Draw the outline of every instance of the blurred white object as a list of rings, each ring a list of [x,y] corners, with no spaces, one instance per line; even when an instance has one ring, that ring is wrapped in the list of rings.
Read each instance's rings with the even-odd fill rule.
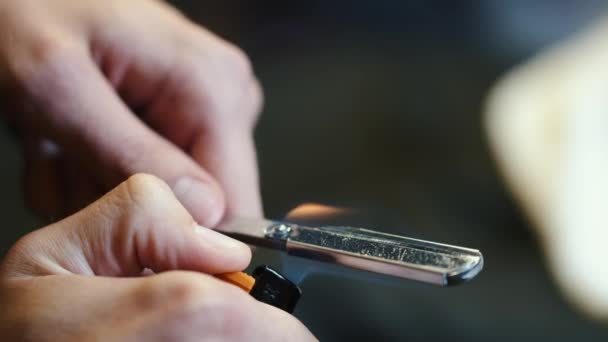
[[[490,93],[486,110],[486,120],[489,137],[501,169],[512,191],[523,207],[537,230],[545,249],[548,262],[559,285],[569,300],[585,312],[599,318],[608,319],[608,19],[586,31],[545,52],[507,74]]]

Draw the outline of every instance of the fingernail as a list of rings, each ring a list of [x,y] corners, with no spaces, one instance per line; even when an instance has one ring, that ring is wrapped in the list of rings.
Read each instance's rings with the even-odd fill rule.
[[[221,218],[223,214],[223,203],[221,203],[217,191],[207,184],[205,184],[190,177],[183,177],[178,180],[173,187],[173,191],[178,200],[182,203],[195,219],[198,222],[207,226],[215,226]]]
[[[239,241],[217,232],[213,230],[199,225],[195,225],[194,230],[205,242],[211,244],[219,249],[243,249],[248,247],[245,244]]]

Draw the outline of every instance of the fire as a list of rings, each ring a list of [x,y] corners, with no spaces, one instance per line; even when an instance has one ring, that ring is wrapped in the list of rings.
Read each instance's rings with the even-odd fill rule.
[[[351,213],[351,209],[335,207],[331,206],[313,203],[309,203],[300,205],[294,209],[289,212],[286,218],[289,220],[305,221],[312,220],[325,220],[334,219],[340,217],[346,216]]]

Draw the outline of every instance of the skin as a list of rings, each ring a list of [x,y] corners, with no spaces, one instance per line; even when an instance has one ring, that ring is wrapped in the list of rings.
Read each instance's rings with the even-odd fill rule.
[[[0,307],[11,309],[0,311],[0,336],[9,341],[195,341],[205,340],[240,341],[306,341],[315,339],[308,330],[292,316],[278,309],[257,301],[239,288],[208,275],[241,270],[249,263],[251,254],[246,245],[196,224],[193,218],[174,196],[170,188],[161,180],[151,175],[135,175],[83,210],[63,220],[25,236],[11,249],[0,268]],[[153,270],[153,275],[141,276],[143,270]]]
[[[262,94],[247,57],[241,50],[190,21],[166,3],[154,0],[19,0],[0,0],[0,89],[12,102],[5,111],[22,138],[25,160],[25,187],[30,206],[43,217],[56,219],[78,210],[136,172],[155,174],[169,184],[180,201],[202,225],[213,227],[226,215],[258,216],[262,213],[252,132],[262,103]]]
[[[213,227],[226,215],[260,216],[262,212],[252,132],[262,103],[262,93],[245,53],[190,21],[164,2],[153,0],[0,0],[0,92],[12,101],[2,110],[21,138],[25,162],[25,190],[30,206],[39,214],[54,221],[76,211],[73,215],[24,237],[11,249],[0,267],[0,307],[11,309],[0,310],[0,336],[9,341],[81,341],[85,340],[138,341],[261,340],[310,340],[315,338],[292,316],[255,300],[237,287],[217,280],[211,274],[242,270],[250,261],[251,251],[243,244],[201,226]],[[115,187],[111,192],[93,203],[97,197]],[[128,176],[142,172],[155,175],[144,175]]]

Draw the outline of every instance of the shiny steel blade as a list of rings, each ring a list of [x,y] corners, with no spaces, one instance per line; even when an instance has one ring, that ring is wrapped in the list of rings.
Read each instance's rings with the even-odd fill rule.
[[[313,227],[266,220],[246,219],[233,219],[219,226],[219,230],[244,242],[265,247],[286,250],[289,254],[332,263],[368,271],[445,286],[456,284],[473,279],[483,268],[483,255],[477,250],[459,247],[383,233],[367,229],[342,226],[323,226]]]

